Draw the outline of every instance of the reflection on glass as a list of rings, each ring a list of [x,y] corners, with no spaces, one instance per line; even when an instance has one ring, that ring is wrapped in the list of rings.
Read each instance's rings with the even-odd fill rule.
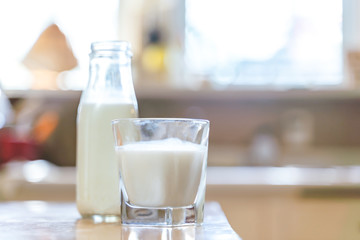
[[[121,239],[122,232],[122,228],[120,224],[114,223],[96,223],[94,222],[90,219],[81,219],[76,222],[76,240],[97,240],[101,239],[112,240],[117,240]]]
[[[48,208],[48,204],[46,202],[40,201],[27,201],[25,202],[24,203],[26,208],[29,212],[34,213],[45,213],[49,210]]]
[[[195,240],[196,232],[201,233],[201,228],[192,226],[182,227],[173,227],[169,228],[165,227],[147,227],[125,226],[118,223],[96,223],[90,219],[79,219],[76,223],[76,240],[97,240],[99,239],[114,240],[174,240],[178,239],[185,240]]]
[[[185,227],[166,228],[160,227],[162,228],[156,227],[138,227],[122,226],[122,233],[121,240],[174,240],[178,239],[185,240],[194,240],[196,235],[196,231],[198,228],[193,226]]]

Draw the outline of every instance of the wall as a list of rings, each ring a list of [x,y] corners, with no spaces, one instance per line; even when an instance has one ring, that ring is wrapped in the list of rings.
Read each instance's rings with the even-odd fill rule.
[[[359,92],[335,91],[280,91],[276,92],[254,91],[209,91],[159,90],[137,89],[140,117],[174,117],[205,118],[211,121],[209,157],[209,165],[274,165],[311,163],[324,164],[327,158],[330,164],[358,164],[360,160],[360,117],[360,96]],[[60,165],[74,165],[75,161],[76,128],[76,113],[80,92],[53,92],[31,92],[26,95],[17,95],[13,92],[9,93],[14,105],[23,100],[41,102],[38,112],[54,109],[59,113],[60,119],[58,127],[44,144],[45,157]],[[266,148],[265,155],[274,154],[274,158],[263,162],[254,158],[254,154],[258,157],[264,154],[253,149],[254,143],[254,136],[267,135],[274,144],[269,146],[269,141],[260,144],[260,148]]]

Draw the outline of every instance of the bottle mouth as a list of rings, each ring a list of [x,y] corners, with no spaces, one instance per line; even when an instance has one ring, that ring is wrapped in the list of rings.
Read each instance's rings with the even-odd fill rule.
[[[100,42],[93,42],[91,45],[91,51],[92,53],[99,52],[123,52],[127,55],[131,57],[132,56],[131,45],[129,42],[125,41],[102,41]]]

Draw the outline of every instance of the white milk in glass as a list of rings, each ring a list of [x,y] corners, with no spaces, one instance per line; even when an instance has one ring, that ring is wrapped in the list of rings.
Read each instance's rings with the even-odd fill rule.
[[[120,215],[120,210],[119,172],[114,147],[114,142],[111,124],[112,119],[120,118],[137,117],[137,112],[132,102],[99,102],[83,102],[79,109],[77,123],[77,169],[77,206],[79,211],[83,216],[95,214],[110,215]]]
[[[138,142],[116,147],[116,150],[123,184],[126,190],[127,200],[132,205],[143,207],[165,207],[169,206],[176,207],[182,207],[194,204],[201,180],[206,181],[202,178],[205,168],[207,151],[206,147],[196,144],[175,139],[162,140]]]

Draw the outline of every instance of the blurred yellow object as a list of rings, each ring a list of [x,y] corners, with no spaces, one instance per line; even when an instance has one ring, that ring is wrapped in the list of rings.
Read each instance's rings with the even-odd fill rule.
[[[143,53],[142,60],[142,65],[144,69],[145,70],[151,73],[163,73],[166,69],[165,62],[166,48],[161,45],[153,44],[149,44],[145,49]]]

